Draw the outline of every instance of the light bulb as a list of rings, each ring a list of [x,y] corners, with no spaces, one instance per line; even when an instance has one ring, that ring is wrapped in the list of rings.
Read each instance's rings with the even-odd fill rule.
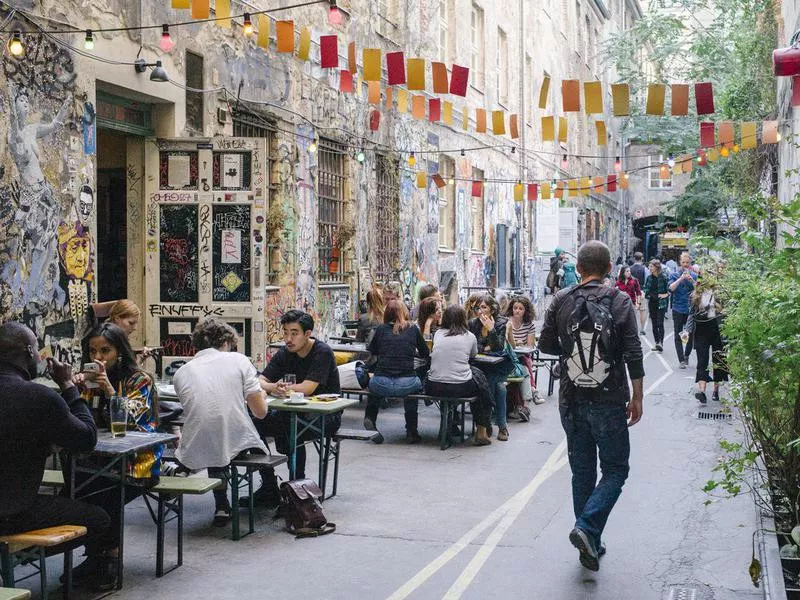
[[[565,153],[562,158],[561,165],[561,169],[565,171],[567,170],[569,165],[568,157]]]
[[[317,152],[318,146],[317,140],[315,137],[310,143],[308,147],[308,152],[313,153]]]
[[[452,177],[447,180],[448,185],[454,185],[455,181]]]
[[[615,160],[615,164],[614,167],[616,172],[619,173],[622,171],[622,167],[620,158],[618,155]]]
[[[242,30],[245,36],[249,36],[253,34],[253,27],[249,13],[243,13],[243,25]]]
[[[20,31],[16,31],[12,34],[12,38],[8,41],[7,46],[9,52],[12,56],[19,57],[23,55],[25,51]]]
[[[172,50],[174,46],[174,42],[171,38],[169,30],[169,25],[163,23],[162,28],[162,34],[161,39],[159,43],[160,47],[163,51],[168,52]]]
[[[779,143],[782,139],[782,135],[779,133],[777,133],[776,135],[776,139]]]
[[[94,50],[94,43],[93,34],[91,29],[87,29],[85,33],[84,48],[87,50]]]
[[[707,165],[706,164],[706,152],[701,150],[698,155],[697,159],[698,165],[703,166]]]
[[[660,179],[665,180],[669,179],[670,177],[670,171],[668,165],[664,164],[663,163],[660,167]]]
[[[340,25],[342,22],[342,15],[334,1],[330,7],[328,13],[328,20],[329,24],[334,25]]]
[[[674,168],[675,164],[674,156],[671,154],[670,153],[667,163],[670,168]]]
[[[738,144],[734,144],[732,149],[734,153],[738,153],[740,150],[740,148]]]
[[[362,149],[356,154],[356,159],[359,163],[363,163],[365,160],[365,153],[363,149]]]
[[[463,158],[465,155],[465,150],[463,149],[461,149],[460,154]]]
[[[622,175],[621,176],[624,181],[628,181],[629,180],[629,176],[628,173],[622,173]]]
[[[409,156],[408,161],[409,166],[414,167],[416,163],[416,160],[414,152],[411,152]]]

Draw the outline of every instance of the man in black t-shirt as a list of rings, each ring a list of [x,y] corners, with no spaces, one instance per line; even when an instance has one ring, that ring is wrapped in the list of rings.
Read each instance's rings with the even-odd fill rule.
[[[630,266],[632,276],[638,280],[641,289],[644,290],[645,281],[647,276],[647,270],[643,263],[643,254],[637,251],[634,255],[634,264]],[[647,317],[647,303],[642,295],[638,306],[640,326],[640,331],[641,335],[644,335],[646,331]]]
[[[280,348],[261,374],[260,380],[262,388],[270,396],[287,397],[290,391],[302,392],[306,397],[326,393],[340,393],[340,382],[334,354],[328,345],[312,337],[314,322],[311,316],[301,310],[290,310],[281,317],[285,346]],[[289,450],[289,412],[271,410],[263,421],[255,421],[260,434],[274,436],[277,450],[286,455]],[[304,445],[297,445],[295,479],[305,478],[306,451]],[[341,412],[326,416],[326,435],[333,435],[341,426]],[[296,383],[290,385],[281,381],[286,374],[295,374]],[[312,439],[317,435],[307,430],[300,438],[300,442]]]

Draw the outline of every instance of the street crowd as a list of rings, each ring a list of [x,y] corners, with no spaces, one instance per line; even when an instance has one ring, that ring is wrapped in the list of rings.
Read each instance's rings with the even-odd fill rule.
[[[645,267],[639,253],[631,265],[613,266],[608,248],[597,241],[583,244],[575,259],[557,251],[547,283],[553,293],[537,336],[534,306],[527,296],[472,295],[464,303],[447,306],[435,285],[422,286],[413,308],[405,305],[396,284],[374,285],[366,295],[355,338],[365,343],[370,356],[358,378],[368,390],[362,425],[382,444],[379,415],[390,399],[423,393],[435,398],[470,398],[475,427],[474,446],[510,441],[509,421],[529,421],[531,406],[545,402],[536,388],[536,353],[517,351],[527,349],[558,357],[559,409],[568,444],[576,522],[568,536],[585,568],[597,571],[605,550],[601,532],[628,476],[629,427],[641,420],[644,370],[641,342],[649,312],[656,351],[663,351],[665,314],[671,302],[678,362],[686,368],[693,347],[697,354],[697,399],[705,403],[707,382],[713,381],[713,399],[719,400],[719,386],[725,378],[720,322],[723,312],[712,273],[698,275],[686,253],[671,273],[656,259]],[[82,455],[75,478],[88,478],[99,428],[109,427],[107,405],[116,395],[128,398],[128,429],[152,433],[160,428],[157,381],[141,364],[148,351],[136,355],[128,338],[138,325],[140,311],[133,302],[121,299],[104,322],[94,323],[83,338],[84,368],[78,373],[53,358],[41,359],[36,333],[19,323],[7,322],[0,329],[0,536],[62,524],[85,525],[86,559],[72,571],[75,583],[99,590],[110,590],[117,584],[120,500],[102,491],[103,477],[96,477],[97,492],[82,500],[38,493],[51,445]],[[260,374],[246,356],[237,351],[237,332],[216,317],[199,321],[193,333],[194,357],[176,372],[172,381],[185,421],[169,473],[192,473],[205,469],[214,478],[242,453],[268,453],[268,439],[273,437],[278,453],[289,453],[289,413],[269,409],[269,398],[343,394],[337,357],[326,341],[314,337],[314,317],[300,310],[288,310],[280,319],[284,342]],[[164,447],[137,454],[129,466],[125,502],[139,497],[162,475]],[[274,469],[263,469],[255,501],[260,506],[279,507],[282,500]],[[418,401],[409,399],[403,403],[407,444],[420,443]],[[226,525],[233,511],[225,486],[215,489],[214,526]],[[295,479],[305,479],[305,445],[297,446]],[[61,394],[33,380],[45,373],[57,384]],[[334,435],[341,423],[341,412],[329,420],[325,435]],[[713,376],[709,375],[709,352],[712,351]],[[313,434],[308,430],[299,440],[310,441]],[[597,477],[598,452],[602,478]]]

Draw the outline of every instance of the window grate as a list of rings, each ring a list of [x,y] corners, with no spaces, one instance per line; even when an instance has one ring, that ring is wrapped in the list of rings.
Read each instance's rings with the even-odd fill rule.
[[[379,280],[388,281],[395,270],[395,265],[399,252],[399,165],[397,161],[384,155],[376,155],[376,195],[373,213],[375,238],[373,246],[375,254],[375,274]]]
[[[338,229],[344,218],[346,186],[345,161],[345,147],[333,141],[324,139],[319,142],[318,161],[318,234],[319,280],[323,283],[333,283],[342,282],[344,277],[343,258],[337,239]]]

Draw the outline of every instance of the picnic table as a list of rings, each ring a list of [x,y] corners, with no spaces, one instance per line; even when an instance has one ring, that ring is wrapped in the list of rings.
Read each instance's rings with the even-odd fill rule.
[[[506,358],[503,356],[499,356],[483,354],[478,353],[472,360],[472,362],[478,365],[493,365],[501,363]]]
[[[313,396],[307,399],[307,403],[295,404],[288,402],[288,398],[269,397],[269,408],[281,411],[288,412],[290,416],[289,445],[288,465],[289,469],[289,478],[294,480],[296,469],[296,449],[303,433],[309,431],[316,436],[314,445],[320,457],[319,464],[318,481],[324,497],[327,471],[328,446],[329,442],[326,435],[326,419],[330,416],[358,403],[357,399],[339,397],[338,399],[331,401],[314,400]]]
[[[123,581],[124,522],[125,508],[125,487],[128,456],[177,439],[177,435],[158,433],[148,433],[133,431],[128,431],[124,437],[112,437],[110,431],[100,431],[98,435],[98,441],[92,452],[79,454],[99,457],[105,464],[97,471],[92,471],[91,477],[79,485],[75,484],[76,461],[77,453],[68,453],[67,457],[70,465],[69,476],[65,481],[65,487],[70,497],[74,499],[82,499],[81,490],[101,476],[110,478],[114,483],[109,487],[118,487],[120,506],[119,556],[117,570],[117,589],[121,589]]]

